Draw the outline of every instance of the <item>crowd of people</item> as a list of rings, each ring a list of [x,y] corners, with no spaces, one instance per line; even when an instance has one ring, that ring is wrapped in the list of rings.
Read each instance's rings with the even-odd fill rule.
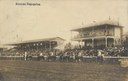
[[[35,58],[40,61],[60,61],[73,62],[77,62],[84,61],[88,58],[96,58],[101,60],[102,59],[106,56],[112,56],[110,57],[114,56],[117,57],[121,56],[119,57],[124,56],[128,56],[128,49],[124,48],[125,47],[118,48],[114,47],[116,48],[111,48],[101,49],[103,50],[99,49],[72,49],[62,50],[64,51],[60,50],[56,50],[52,49],[53,50],[46,49],[48,50],[44,49],[46,50],[42,49],[38,49],[24,50],[14,50],[6,51],[1,54],[1,56],[21,56],[25,58],[24,60],[32,60],[32,58]]]
[[[24,60],[32,60],[32,58],[36,58],[37,60],[48,61],[65,61],[69,62],[70,61],[74,62],[72,61],[79,62],[85,60],[87,58],[99,58],[100,56],[100,60],[101,59],[107,56],[115,57],[128,56],[128,49],[127,49],[123,47],[118,48],[114,47],[116,48],[111,48],[101,49],[103,50],[99,49],[72,49],[62,50],[64,51],[60,50],[53,50],[55,49],[50,50],[46,49],[48,50],[39,49],[23,50],[17,50],[15,49],[6,51],[1,54],[3,56],[19,56],[24,57]]]

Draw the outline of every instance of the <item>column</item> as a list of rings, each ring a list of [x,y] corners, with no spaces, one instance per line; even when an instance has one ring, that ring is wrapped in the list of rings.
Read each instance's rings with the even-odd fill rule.
[[[79,43],[80,49],[82,46],[81,40],[80,39]]]
[[[86,41],[84,41],[84,47],[86,47]]]
[[[82,43],[84,48],[85,48],[85,42],[84,39]]]
[[[92,48],[94,48],[94,39],[92,39]]]
[[[107,42],[108,44],[107,38],[106,36],[105,41],[105,47],[107,47]]]
[[[81,49],[83,46],[83,41],[81,39]]]
[[[49,41],[49,48],[51,51],[51,41]]]
[[[79,40],[79,47],[82,48],[83,44],[82,45],[82,40]]]
[[[115,48],[115,38],[113,38],[113,45]]]
[[[123,30],[122,26],[120,30],[121,30],[120,36],[122,37],[120,37],[121,41],[121,46],[123,44],[122,40],[123,42]]]

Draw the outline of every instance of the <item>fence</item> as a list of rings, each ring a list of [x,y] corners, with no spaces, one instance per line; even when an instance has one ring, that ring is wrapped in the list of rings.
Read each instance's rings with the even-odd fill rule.
[[[109,56],[105,56],[103,59],[103,63],[112,63],[116,64],[119,63],[123,65],[125,65],[125,63],[128,67],[128,57],[117,57]],[[23,56],[0,56],[0,60],[25,60],[25,57]],[[95,56],[83,56],[82,58],[82,62],[87,62],[88,63],[93,62],[94,63],[98,62],[97,57]],[[31,60],[36,61],[38,60],[38,57],[36,56],[32,56]]]

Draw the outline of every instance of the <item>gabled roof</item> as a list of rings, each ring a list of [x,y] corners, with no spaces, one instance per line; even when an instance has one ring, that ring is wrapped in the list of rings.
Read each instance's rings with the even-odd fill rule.
[[[108,20],[109,21],[97,22],[99,23],[96,22],[92,24],[89,24],[85,26],[80,28],[73,29],[70,31],[80,31],[80,30],[94,27],[101,27],[106,25],[116,27],[124,27],[120,25],[119,26],[119,22]]]
[[[57,39],[59,39],[63,41],[64,41],[66,40],[60,37],[53,37],[51,38],[46,38],[33,40],[29,40],[20,42],[9,44],[5,44],[8,45],[16,45],[25,44],[36,43],[46,41],[53,41]]]

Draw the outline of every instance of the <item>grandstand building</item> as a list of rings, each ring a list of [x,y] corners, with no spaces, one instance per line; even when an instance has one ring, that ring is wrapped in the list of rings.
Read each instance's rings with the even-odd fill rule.
[[[97,48],[102,48],[111,47],[120,46],[122,43],[123,27],[124,26],[120,26],[118,22],[113,22],[115,21],[108,20],[108,21],[97,23],[95,22],[92,26],[92,24],[81,28],[73,29],[71,31],[72,34],[71,39],[73,41],[78,41],[81,47],[85,47],[86,49],[86,47]]]
[[[61,49],[65,40],[59,37],[52,37],[54,38],[49,38],[34,40],[24,41],[16,43],[8,44],[6,45],[9,45],[14,46],[16,50],[25,51],[38,50],[43,50],[50,49],[48,50],[55,49]]]

